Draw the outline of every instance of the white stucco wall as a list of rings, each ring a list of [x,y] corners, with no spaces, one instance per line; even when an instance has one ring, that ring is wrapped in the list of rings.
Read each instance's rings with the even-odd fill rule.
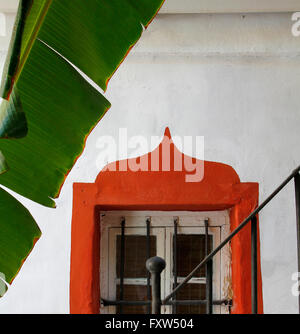
[[[96,143],[101,136],[110,135],[117,137],[119,128],[128,128],[128,135],[162,136],[165,126],[169,126],[173,135],[205,136],[205,159],[229,164],[236,170],[243,182],[260,182],[260,198],[264,199],[300,162],[299,130],[300,126],[300,96],[299,92],[300,76],[300,39],[291,35],[291,13],[280,14],[216,14],[162,15],[157,17],[139,43],[125,61],[110,82],[106,95],[113,106],[89,137],[85,151],[66,180],[55,210],[44,208],[26,199],[20,199],[29,208],[42,230],[43,235],[7,293],[0,301],[0,313],[67,313],[69,309],[69,277],[72,195],[72,182],[93,182],[100,171],[95,162],[101,153]],[[292,273],[297,272],[296,259],[296,225],[293,187],[291,183],[260,216],[264,309],[266,313],[297,313],[297,298],[291,295]]]

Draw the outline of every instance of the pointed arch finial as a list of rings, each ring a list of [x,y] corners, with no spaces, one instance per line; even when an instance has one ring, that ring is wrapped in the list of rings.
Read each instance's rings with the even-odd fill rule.
[[[169,137],[167,138],[171,139],[171,135],[169,127],[166,127],[165,129],[164,136]]]

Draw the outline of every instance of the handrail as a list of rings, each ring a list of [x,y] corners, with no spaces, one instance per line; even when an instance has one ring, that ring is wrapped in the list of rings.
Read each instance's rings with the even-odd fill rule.
[[[166,297],[162,300],[162,304],[166,304],[178,291],[180,289],[187,284],[189,280],[193,277],[195,273],[218,253],[233,237],[249,223],[249,221],[256,217],[256,215],[276,196],[295,176],[299,175],[300,169],[300,165],[281,183],[281,185],[277,187],[273,193],[256,208],[237,228],[222,242],[195,267],[192,271],[173,291]]]

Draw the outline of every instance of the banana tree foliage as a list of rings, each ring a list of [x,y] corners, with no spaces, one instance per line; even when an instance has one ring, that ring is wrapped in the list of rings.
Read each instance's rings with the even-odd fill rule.
[[[65,178],[84,148],[86,137],[110,107],[110,102],[80,75],[81,70],[105,92],[107,83],[131,48],[140,37],[143,31],[152,20],[162,4],[162,0],[21,0],[19,6],[12,38],[4,70],[1,87],[1,95],[4,99],[0,108],[0,184],[44,206],[55,207],[54,199],[58,197]],[[3,281],[11,283],[41,234],[40,230],[30,213],[15,199],[0,187],[0,288],[0,297],[7,289]]]

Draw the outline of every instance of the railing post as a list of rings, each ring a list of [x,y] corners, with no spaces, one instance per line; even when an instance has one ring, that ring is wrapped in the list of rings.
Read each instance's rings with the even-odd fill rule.
[[[213,261],[209,260],[206,265],[206,313],[208,314],[212,314],[213,312],[213,265]],[[209,225],[209,220],[205,218],[205,255],[206,257],[209,253],[209,235],[208,231]]]
[[[296,214],[297,234],[297,247],[298,265],[298,276],[299,278],[300,268],[300,174],[298,173],[297,173],[294,178],[295,188],[295,198],[296,210]],[[299,309],[299,314],[300,312],[300,293],[299,295],[299,299],[298,303]]]
[[[126,221],[124,217],[122,217],[121,224],[121,252],[120,271],[120,286],[119,299],[122,300],[123,300],[124,296],[124,281],[125,261],[125,227]],[[120,314],[124,313],[123,312],[123,307],[121,304],[119,310]]]
[[[177,243],[178,225],[179,219],[180,218],[176,217],[174,219],[174,226],[173,245],[173,274],[174,280],[173,285],[173,289],[177,287],[178,282],[177,277]],[[177,310],[177,306],[175,302],[174,305],[172,307],[172,313],[175,314],[176,314]],[[173,301],[176,301],[176,293],[173,298]]]
[[[251,289],[252,309],[252,314],[257,314],[258,307],[257,306],[257,297],[258,293],[257,284],[257,219],[255,215],[251,220]]]
[[[151,219],[149,216],[146,220],[147,234],[147,259],[150,258],[151,247],[150,230]],[[150,272],[148,272],[147,275],[147,300],[150,300],[151,298],[151,286],[150,281],[151,277],[150,276]],[[147,305],[147,313],[150,314],[151,314],[151,304]]]
[[[146,266],[147,270],[151,273],[152,298],[152,314],[160,314],[161,312],[161,303],[162,305],[161,298],[161,273],[165,268],[166,265],[165,260],[159,257],[155,256],[156,257],[149,258],[146,262]]]
[[[213,269],[213,265],[212,260],[210,260],[207,262],[206,269],[207,267],[206,282],[206,301],[207,299],[206,308],[206,313],[209,314],[213,314],[213,275],[212,271]]]

